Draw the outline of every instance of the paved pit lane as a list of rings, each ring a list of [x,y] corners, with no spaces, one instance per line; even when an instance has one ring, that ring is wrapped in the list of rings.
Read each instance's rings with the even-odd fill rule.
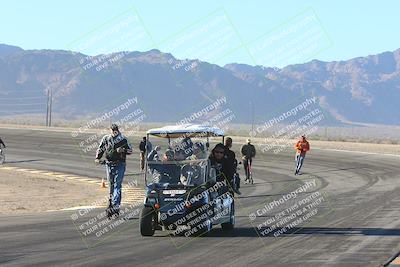
[[[78,211],[65,211],[20,215],[0,215],[0,265],[5,266],[124,266],[333,266],[381,266],[400,250],[400,232],[399,157],[335,151],[312,150],[313,143],[310,139],[311,149],[305,161],[302,176],[293,176],[293,153],[291,149],[275,155],[271,153],[258,153],[253,169],[255,185],[242,185],[242,195],[236,198],[236,230],[232,233],[225,233],[218,226],[207,236],[195,238],[171,237],[159,230],[154,237],[141,237],[138,227],[138,210],[141,206],[133,203],[124,205],[124,214],[119,220],[105,221],[101,209]],[[21,130],[1,130],[1,135],[7,144],[7,166],[68,173],[100,179],[104,174],[104,170],[93,163],[93,152],[85,153],[79,147],[79,141],[71,137],[71,133]],[[128,161],[127,181],[136,181],[139,188],[143,186],[142,178],[138,173],[139,157],[136,152]],[[135,138],[132,143],[137,147],[139,139]],[[238,155],[239,144],[235,144],[234,149]]]

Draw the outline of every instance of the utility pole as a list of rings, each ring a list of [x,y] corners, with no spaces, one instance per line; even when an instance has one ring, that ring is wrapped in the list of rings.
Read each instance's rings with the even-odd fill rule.
[[[251,121],[252,125],[251,126],[251,132],[253,136],[254,133],[254,106],[252,101],[250,101],[251,117]]]
[[[49,112],[49,127],[51,127],[52,111],[52,104],[53,100],[52,97],[53,99],[52,94],[52,90],[50,90],[50,95],[49,99],[50,97]]]
[[[46,127],[48,126],[49,110],[49,104],[50,92],[51,91],[47,90],[47,96],[46,111]]]

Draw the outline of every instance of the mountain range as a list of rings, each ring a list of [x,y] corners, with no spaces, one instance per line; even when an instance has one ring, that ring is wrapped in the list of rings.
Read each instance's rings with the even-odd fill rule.
[[[400,125],[400,49],[393,51],[342,61],[326,62],[315,60],[302,64],[289,65],[283,68],[273,68],[234,63],[220,66],[195,59],[178,59],[168,53],[164,53],[154,49],[146,52],[122,52],[90,57],[77,52],[58,50],[26,50],[11,45],[0,44],[0,116],[21,115],[44,111],[46,107],[46,92],[51,90],[53,97],[53,112],[55,116],[65,119],[73,119],[83,117],[92,118],[125,102],[127,98],[137,97],[139,106],[146,115],[146,122],[174,122],[202,109],[222,97],[226,97],[226,108],[230,109],[235,116],[233,122],[250,123],[254,114],[254,120],[259,123],[284,113],[311,97],[316,97],[318,106],[325,114],[324,124],[377,124]]]

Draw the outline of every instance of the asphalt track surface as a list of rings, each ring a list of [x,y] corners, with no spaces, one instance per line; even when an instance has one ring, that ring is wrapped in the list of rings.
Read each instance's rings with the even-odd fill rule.
[[[79,229],[79,225],[101,213],[100,209],[91,211],[89,215],[71,219],[77,211],[61,211],[22,215],[0,216],[0,266],[7,266],[381,266],[400,250],[400,230],[399,157],[318,150],[311,150],[306,159],[302,176],[293,176],[293,150],[276,153],[258,153],[253,169],[255,185],[242,185],[242,195],[236,198],[236,230],[231,233],[223,232],[218,226],[206,236],[197,238],[171,237],[164,232],[156,232],[155,237],[141,237],[138,228],[138,217],[136,213],[125,219],[121,225],[116,225],[114,231],[98,237],[92,234],[85,237]],[[72,138],[70,133],[26,130],[10,130],[0,129],[0,133],[8,146],[6,153],[9,166],[57,171],[102,178],[105,170],[93,164],[93,153],[83,153],[79,147],[79,138]],[[317,205],[317,213],[277,236],[260,233],[266,228],[256,228],[269,218],[276,216],[276,211],[267,212],[250,220],[249,216],[266,205],[301,187],[310,181],[316,181],[312,190],[302,194],[303,198],[315,192],[324,199]],[[128,162],[127,181],[136,179],[142,185],[142,179],[138,173],[138,157],[135,153]],[[294,202],[287,201],[280,206],[281,211]],[[51,203],[42,203],[49,206],[51,211]],[[133,143],[137,146],[138,138]],[[238,145],[233,149],[238,152]]]

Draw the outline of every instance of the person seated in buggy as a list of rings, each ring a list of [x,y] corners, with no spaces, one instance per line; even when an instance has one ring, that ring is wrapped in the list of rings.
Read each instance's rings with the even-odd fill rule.
[[[155,170],[158,170],[158,166],[160,166],[156,164],[160,161],[160,159],[158,153],[161,149],[161,147],[159,146],[154,146],[156,147],[152,150],[151,151],[147,157],[148,165],[150,173],[153,174]]]
[[[175,164],[176,158],[174,150],[170,149],[167,149],[163,157],[163,164],[159,166],[158,171],[160,175],[158,183],[166,183],[177,184],[180,180],[181,167],[180,166]]]
[[[192,160],[206,159],[207,157],[207,152],[206,152],[204,144],[200,142],[196,142],[193,146],[193,155],[189,157]]]
[[[182,153],[184,153],[185,158],[187,158],[193,155],[194,145],[190,137],[189,136],[185,136],[181,141],[181,144],[179,146],[182,151]]]

